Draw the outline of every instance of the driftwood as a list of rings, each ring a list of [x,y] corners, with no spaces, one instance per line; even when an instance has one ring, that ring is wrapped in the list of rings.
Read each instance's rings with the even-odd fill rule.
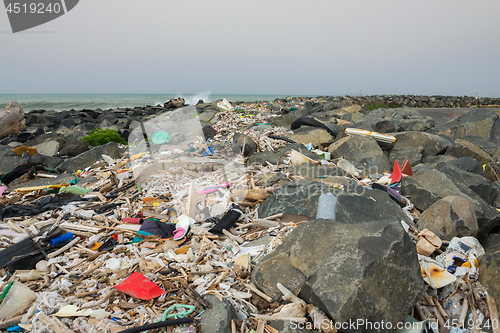
[[[56,317],[49,317],[42,312],[43,313],[40,313],[38,318],[43,324],[47,326],[51,329],[56,333],[75,333],[71,330]]]

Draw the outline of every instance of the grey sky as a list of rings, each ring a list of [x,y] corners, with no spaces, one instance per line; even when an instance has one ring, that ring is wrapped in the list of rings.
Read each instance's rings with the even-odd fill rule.
[[[12,34],[4,7],[0,7],[0,93],[196,93],[209,90],[213,93],[318,95],[366,94],[426,94],[461,95],[500,96],[500,19],[500,0],[465,1],[461,0],[419,1],[396,0],[336,1],[248,1],[82,0],[74,9],[58,19],[24,32]]]

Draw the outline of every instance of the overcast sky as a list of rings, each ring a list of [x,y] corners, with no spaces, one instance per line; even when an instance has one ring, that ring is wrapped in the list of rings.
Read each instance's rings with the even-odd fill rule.
[[[213,93],[230,94],[339,95],[348,94],[411,94],[474,95],[500,97],[500,19],[500,0],[466,1],[462,0],[416,1],[399,0],[331,1],[243,1],[87,0],[82,0],[73,10],[53,21],[20,33],[12,34],[4,7],[0,8],[0,93],[197,93],[208,90]]]

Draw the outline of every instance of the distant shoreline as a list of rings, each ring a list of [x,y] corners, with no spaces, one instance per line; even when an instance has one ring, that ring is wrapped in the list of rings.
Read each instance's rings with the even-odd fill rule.
[[[344,96],[326,96],[308,97],[277,95],[259,95],[213,94],[207,92],[198,94],[0,94],[0,109],[4,108],[10,101],[16,101],[21,104],[25,112],[29,112],[33,110],[61,111],[80,110],[101,110],[120,109],[162,105],[169,100],[182,97],[186,100],[186,104],[195,105],[200,101],[211,103],[225,98],[234,104],[266,101],[271,102],[277,99],[282,100],[294,99],[298,101],[317,103],[332,102],[336,101],[367,106],[374,106],[378,105],[390,107],[407,105],[411,107],[424,108],[459,108],[482,107],[500,107],[500,98],[493,98],[466,96],[448,96],[400,95]]]

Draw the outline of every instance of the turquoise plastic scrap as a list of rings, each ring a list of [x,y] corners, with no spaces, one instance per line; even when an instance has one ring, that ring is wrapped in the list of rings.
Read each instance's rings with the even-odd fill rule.
[[[14,326],[13,326],[9,328],[7,328],[7,332],[21,332],[24,330],[18,325]]]
[[[167,320],[173,318],[175,319],[184,318],[190,314],[195,311],[195,307],[191,305],[180,304],[176,304],[172,306],[166,309],[166,310],[163,314],[161,319],[158,322]],[[184,311],[183,312],[170,314],[168,313],[178,308],[184,308],[188,309]],[[163,329],[164,333],[166,330],[164,327]],[[149,330],[145,332],[149,333]]]

